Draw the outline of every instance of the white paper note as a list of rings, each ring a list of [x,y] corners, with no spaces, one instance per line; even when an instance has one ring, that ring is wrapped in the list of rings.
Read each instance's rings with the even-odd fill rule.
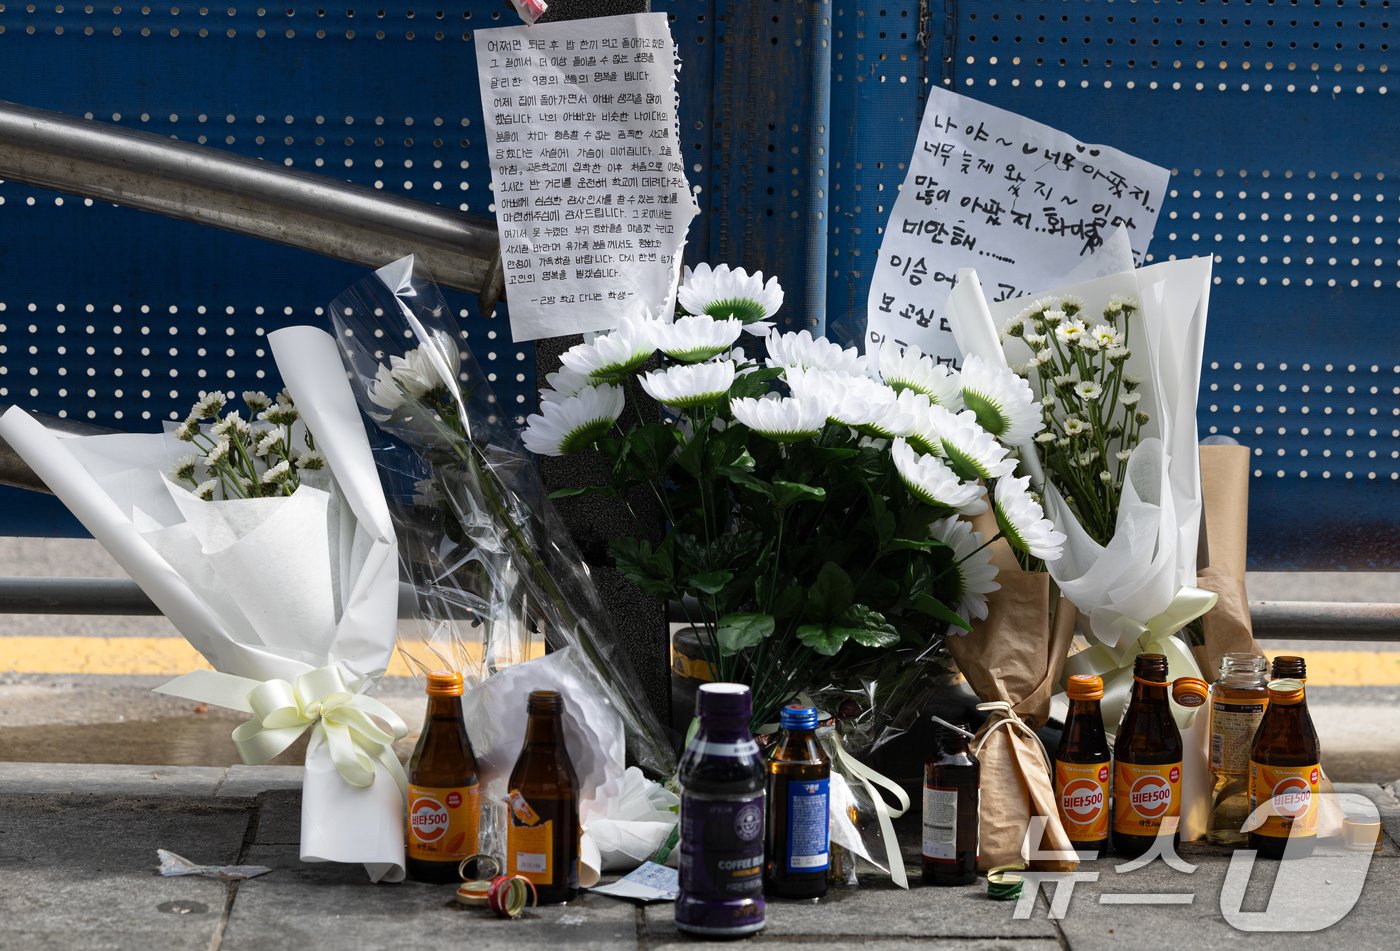
[[[475,42],[512,336],[517,341],[613,328],[625,317],[669,311],[686,232],[698,208],[685,177],[677,130],[676,51],[665,14],[653,13],[476,31]]]
[[[917,345],[943,362],[960,366],[960,355],[946,318],[945,302],[960,267],[975,267],[989,300],[1000,301],[1055,284],[1097,251],[1115,229],[1126,235],[1137,263],[1144,257],[1168,184],[1169,171],[1108,147],[1083,144],[1056,129],[936,87],[930,93],[906,177],[886,228],[868,301],[865,347],[868,353],[887,340]]]

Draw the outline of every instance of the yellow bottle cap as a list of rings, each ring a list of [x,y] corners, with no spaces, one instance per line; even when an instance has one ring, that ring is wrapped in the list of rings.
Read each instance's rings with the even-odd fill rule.
[[[1268,684],[1268,696],[1270,702],[1285,705],[1297,704],[1303,702],[1305,687],[1301,681],[1294,679],[1282,679],[1273,681]]]
[[[1100,700],[1103,696],[1103,682],[1100,676],[1089,674],[1076,674],[1068,678],[1067,685],[1067,693],[1070,700]]]
[[[1172,682],[1172,698],[1178,704],[1184,707],[1192,708],[1201,706],[1206,702],[1209,696],[1209,686],[1204,680],[1194,677],[1181,677]]]
[[[461,673],[452,671],[435,671],[427,674],[426,694],[431,697],[442,697],[461,696],[464,691],[464,683]]]

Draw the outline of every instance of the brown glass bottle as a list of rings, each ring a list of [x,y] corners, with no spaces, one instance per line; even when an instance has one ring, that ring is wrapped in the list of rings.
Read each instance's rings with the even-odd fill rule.
[[[1115,854],[1136,858],[1149,850],[1158,836],[1171,835],[1173,849],[1179,843],[1178,830],[1181,803],[1180,788],[1183,747],[1180,733],[1170,710],[1167,685],[1168,663],[1163,654],[1139,654],[1135,661],[1132,693],[1114,744],[1114,816],[1112,838]]]
[[[1101,701],[1103,694],[1103,680],[1095,675],[1074,675],[1068,679],[1067,690],[1070,704],[1060,744],[1056,754],[1054,782],[1059,814],[1073,848],[1080,853],[1106,853],[1109,843],[1111,756],[1102,720]]]
[[[524,746],[509,778],[506,875],[522,875],[534,884],[541,904],[566,902],[577,896],[580,824],[578,806],[578,779],[566,749],[563,731],[563,699],[557,691],[540,690],[531,692],[527,706],[528,719]]]
[[[969,750],[967,734],[940,726],[935,733],[936,753],[926,761],[924,779],[922,855],[922,879],[924,883],[938,885],[965,885],[975,881],[978,855],[979,821],[980,763]]]
[[[817,711],[811,706],[791,705],[780,710],[780,734],[768,762],[764,889],[766,895],[791,899],[815,899],[825,896],[830,865],[829,818],[830,761],[816,739]]]
[[[464,680],[458,672],[432,672],[427,679],[428,707],[424,726],[409,763],[407,852],[406,869],[408,876],[424,882],[457,882],[459,862],[478,853],[480,806],[477,766],[463,719],[461,700]]]
[[[1269,813],[1262,824],[1249,831],[1249,847],[1270,858],[1300,858],[1312,853],[1317,837],[1319,802],[1319,785],[1321,778],[1319,741],[1306,704],[1304,684],[1295,679],[1281,679],[1269,683],[1269,705],[1254,740],[1250,755],[1250,800],[1251,814],[1261,805],[1269,805]]]
[[[1274,658],[1271,669],[1271,680],[1286,679],[1295,679],[1305,684],[1307,680],[1305,659],[1301,656],[1291,655],[1281,655]]]

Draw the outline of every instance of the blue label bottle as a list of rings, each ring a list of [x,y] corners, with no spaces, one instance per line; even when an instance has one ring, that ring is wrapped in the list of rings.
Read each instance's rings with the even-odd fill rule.
[[[679,881],[680,892],[675,905],[676,926],[683,931],[708,936],[740,936],[760,931],[765,925],[763,878],[765,811],[764,765],[748,725],[751,714],[750,690],[743,685],[719,683],[700,686],[697,698],[698,730],[683,753],[679,773],[681,788]]]
[[[791,705],[780,710],[780,734],[768,764],[767,789],[769,809],[766,840],[765,893],[770,896],[792,899],[816,899],[826,894],[830,864],[829,845],[829,799],[830,765],[826,754],[816,739],[817,713],[811,706]]]

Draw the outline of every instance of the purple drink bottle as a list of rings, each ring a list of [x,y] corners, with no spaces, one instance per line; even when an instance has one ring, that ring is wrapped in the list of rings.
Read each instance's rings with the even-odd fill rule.
[[[763,884],[766,770],[748,725],[751,714],[750,690],[741,684],[702,684],[696,697],[699,728],[683,753],[679,773],[681,787],[679,880],[680,892],[675,905],[676,926],[682,931],[715,937],[748,935],[764,928],[765,920]]]

